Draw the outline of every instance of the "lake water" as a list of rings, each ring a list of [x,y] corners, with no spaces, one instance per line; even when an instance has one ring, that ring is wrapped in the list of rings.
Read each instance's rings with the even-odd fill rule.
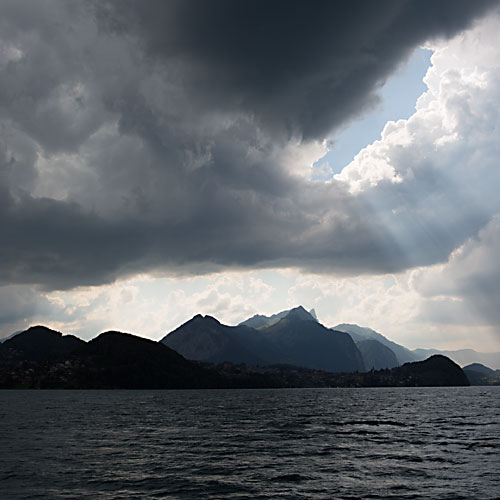
[[[291,499],[500,499],[500,387],[469,387],[465,388],[413,388],[177,391],[0,391],[0,499]]]

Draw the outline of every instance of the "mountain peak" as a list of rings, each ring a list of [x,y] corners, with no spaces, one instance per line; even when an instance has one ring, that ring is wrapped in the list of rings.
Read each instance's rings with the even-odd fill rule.
[[[496,372],[492,369],[482,364],[478,363],[473,363],[463,367],[464,372],[465,371],[467,370],[471,371],[480,372],[478,373],[490,375],[495,373]]]
[[[85,343],[84,341],[72,335],[63,335],[62,333],[40,325],[33,326],[9,339],[2,343],[2,348],[5,353],[9,352],[8,359],[24,359],[32,361],[38,361],[56,356],[65,355],[70,353]]]
[[[201,323],[211,323],[220,324],[220,323],[215,317],[208,315],[202,316],[204,315],[198,314],[188,321],[188,323],[192,322]]]
[[[318,321],[314,309],[309,312],[302,306],[300,305],[292,309],[281,311],[281,312],[268,316],[257,314],[240,323],[239,326],[244,325],[255,329],[259,329],[271,326],[277,323],[281,320],[287,317],[293,319],[297,319]]]
[[[311,321],[317,321],[315,317],[304,308],[303,306],[299,305],[299,306],[294,308],[290,310],[289,311],[285,318],[290,319],[295,319]]]
[[[24,332],[20,332],[20,333],[31,334],[45,334],[62,336],[62,333],[58,331],[54,330],[43,325],[33,325],[35,326],[31,326],[26,330]]]

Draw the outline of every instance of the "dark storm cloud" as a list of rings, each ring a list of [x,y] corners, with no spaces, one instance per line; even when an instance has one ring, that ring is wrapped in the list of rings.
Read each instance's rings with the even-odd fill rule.
[[[253,266],[261,264],[294,265],[298,262],[318,268],[343,268],[346,273],[370,268],[374,265],[391,272],[404,263],[404,255],[389,261],[386,251],[395,256],[389,234],[373,220],[352,218],[346,222],[341,211],[336,215],[331,205],[328,210],[328,220],[320,222],[316,218],[322,207],[313,207],[299,197],[319,194],[315,192],[299,194],[293,199],[221,189],[215,182],[207,181],[190,195],[201,196],[204,200],[193,200],[192,213],[180,222],[165,220],[155,222],[142,219],[110,220],[83,212],[76,204],[46,199],[24,198],[4,204],[2,222],[3,240],[0,250],[0,283],[41,283],[50,288],[66,288],[76,285],[95,285],[137,272],[170,266],[182,273],[201,272],[232,266]],[[346,241],[353,244],[350,252],[345,252]],[[304,207],[314,211],[314,215],[303,213]]]
[[[139,37],[147,54],[154,58],[177,61],[183,72],[183,84],[200,107],[243,110],[254,115],[266,130],[278,136],[297,136],[307,139],[320,137],[339,126],[377,100],[376,90],[404,57],[419,43],[436,36],[449,36],[464,28],[496,2],[463,0],[443,1],[408,1],[394,0],[374,2],[370,0],[322,1],[309,2],[284,0],[239,2],[220,0],[204,2],[179,0],[140,2],[131,0],[106,3],[99,11],[102,27],[124,34],[134,34]]]
[[[446,246],[436,253],[425,227],[414,233],[421,248],[411,259],[379,216],[339,184],[310,183],[297,175],[300,153],[373,103],[376,89],[414,46],[431,36],[452,35],[483,13],[492,2],[447,1],[437,2],[150,2],[4,1],[0,6],[0,223],[0,283],[37,283],[51,289],[103,283],[140,271],[198,272],[234,266],[294,266],[347,273],[398,271],[407,267],[445,259],[450,249]]]

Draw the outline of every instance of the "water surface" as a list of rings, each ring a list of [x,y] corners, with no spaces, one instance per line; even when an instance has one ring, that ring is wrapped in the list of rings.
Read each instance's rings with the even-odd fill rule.
[[[0,391],[0,496],[6,500],[35,499],[387,499],[500,499],[500,387],[467,387],[463,388],[413,388],[166,391]]]

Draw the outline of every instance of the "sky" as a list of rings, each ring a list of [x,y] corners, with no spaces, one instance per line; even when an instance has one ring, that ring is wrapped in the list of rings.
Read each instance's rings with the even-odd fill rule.
[[[500,351],[500,140],[500,2],[484,0],[401,1],[391,0],[234,2],[229,0],[183,1],[3,0],[0,11],[0,337],[38,323],[89,339],[108,329],[120,329],[157,340],[197,313],[213,315],[226,324],[235,324],[256,313],[269,314],[301,304],[315,309],[322,324],[354,323],[372,328],[407,347],[472,348],[481,351]]]

